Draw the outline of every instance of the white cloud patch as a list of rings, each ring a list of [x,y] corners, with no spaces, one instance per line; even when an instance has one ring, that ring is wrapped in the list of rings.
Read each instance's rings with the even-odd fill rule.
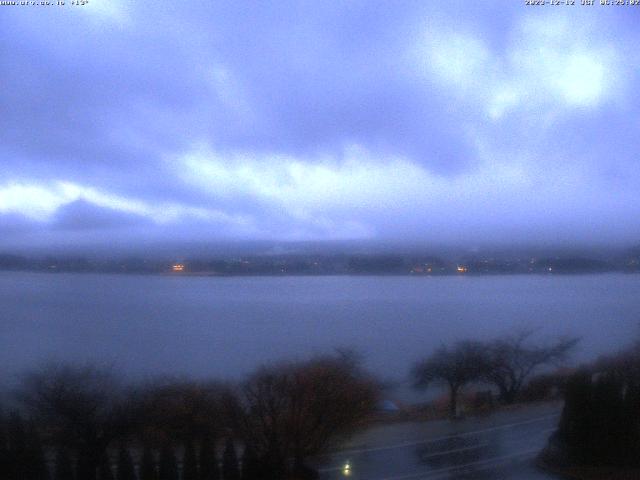
[[[45,220],[50,217],[55,210],[62,205],[70,201],[58,188],[49,188],[34,184],[10,183],[0,188],[0,213],[6,214],[11,213],[19,213],[30,219],[41,221]]]
[[[513,112],[527,112],[544,115],[566,109],[598,107],[618,95],[623,88],[624,73],[618,53],[611,42],[599,35],[598,25],[575,18],[554,15],[526,19],[519,23],[508,40],[502,53],[495,53],[480,36],[458,30],[429,29],[413,48],[411,58],[421,73],[438,80],[439,87],[475,104],[491,119],[497,120]]]
[[[101,23],[105,22],[111,24],[122,26],[130,25],[132,23],[131,10],[126,2],[119,0],[91,0],[86,4],[76,8],[97,23]]]
[[[219,64],[212,67],[207,74],[214,93],[221,102],[232,112],[237,116],[244,119],[246,121],[250,120],[253,114],[249,103],[239,80],[228,68]]]
[[[532,231],[549,222],[581,222],[580,211],[595,210],[591,204],[594,192],[589,167],[578,169],[573,165],[558,163],[551,169],[524,154],[519,158],[499,158],[484,151],[478,170],[454,177],[444,177],[432,174],[422,166],[401,157],[377,158],[360,146],[351,146],[341,156],[303,159],[290,156],[241,153],[223,155],[209,147],[201,145],[170,164],[171,172],[187,184],[210,197],[212,202],[222,197],[250,197],[260,200],[304,225],[315,228],[327,227],[327,231],[349,231],[354,236],[385,236],[387,226],[396,232],[406,226],[413,234],[428,231],[430,238],[439,237],[450,240],[458,234],[466,236],[475,232],[491,236],[504,227],[504,219],[509,217],[514,232]],[[628,212],[629,192],[608,192],[604,185],[599,193],[604,209],[614,207]]]
[[[46,184],[28,183],[10,183],[0,187],[0,214],[19,214],[29,219],[40,222],[46,222],[52,219],[57,211],[63,207],[79,201],[118,212],[144,217],[160,225],[194,221],[226,223],[231,225],[249,227],[251,223],[250,217],[235,215],[229,215],[217,209],[211,209],[169,202],[155,204],[108,193],[104,191],[70,182],[57,181]]]
[[[495,75],[492,54],[485,44],[479,39],[461,32],[442,30],[429,30],[418,47],[416,52],[418,64],[425,73],[434,75],[444,87],[454,89],[463,94],[473,93],[481,85],[492,81],[492,77]]]
[[[558,161],[542,164],[538,158],[524,152],[516,157],[497,154],[486,146],[478,145],[480,161],[476,169],[454,177],[439,176],[411,160],[398,156],[379,157],[360,145],[351,145],[340,154],[307,158],[285,155],[242,152],[221,153],[204,143],[183,154],[166,160],[165,173],[191,192],[192,203],[148,202],[69,182],[38,183],[34,182],[13,183],[0,186],[0,215],[18,214],[44,225],[54,225],[63,211],[63,225],[104,225],[117,229],[120,217],[126,228],[136,228],[133,216],[149,221],[155,232],[164,235],[201,235],[205,238],[228,235],[292,240],[386,238],[425,238],[438,241],[464,241],[501,238],[508,231],[513,239],[528,240],[532,234],[572,235],[599,230],[602,236],[609,234],[613,210],[617,219],[628,219],[639,213],[640,198],[633,189],[610,190],[606,184],[594,184],[592,167]],[[111,213],[100,222],[100,212],[90,206],[109,209]],[[118,212],[130,216],[117,217]]]
[[[217,196],[248,195],[275,203],[286,209],[289,214],[301,218],[307,218],[317,212],[333,209],[350,208],[356,212],[384,202],[387,209],[394,210],[402,207],[405,198],[414,196],[429,188],[429,184],[424,184],[426,172],[417,164],[398,158],[392,158],[385,162],[377,162],[363,149],[355,146],[348,149],[342,157],[338,158],[328,156],[311,161],[287,155],[238,153],[222,155],[208,147],[202,146],[181,157],[175,166],[174,174],[179,176],[188,183],[197,186],[206,193]]]

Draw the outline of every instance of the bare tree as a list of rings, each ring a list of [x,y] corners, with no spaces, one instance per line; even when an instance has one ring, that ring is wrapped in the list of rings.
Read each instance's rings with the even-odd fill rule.
[[[482,373],[483,357],[483,347],[480,342],[464,341],[455,344],[451,347],[441,346],[430,356],[415,365],[412,372],[415,388],[424,389],[434,382],[448,387],[450,396],[449,411],[451,417],[456,417],[458,409],[458,398],[460,390],[466,385],[480,379]]]
[[[77,367],[66,365],[50,365],[25,375],[18,397],[40,425],[53,435],[57,444],[75,450],[78,458],[78,476],[88,480],[96,478],[97,471],[107,448],[112,441],[126,432],[131,425],[131,421],[121,386],[109,370],[90,366]]]
[[[213,438],[219,431],[225,427],[226,415],[224,401],[228,389],[225,385],[214,382],[198,382],[190,380],[165,379],[156,381],[140,388],[135,394],[136,402],[136,408],[145,439],[160,446],[168,441],[180,443],[186,445],[192,442],[199,442],[206,437]]]
[[[565,360],[576,345],[580,339],[566,337],[547,344],[533,345],[530,340],[535,330],[526,329],[510,336],[506,336],[490,343],[485,350],[483,358],[483,375],[485,379],[496,386],[499,391],[500,399],[505,403],[510,404],[514,402],[526,381],[537,369],[546,365],[555,365]]]
[[[374,409],[378,399],[378,385],[373,379],[359,369],[353,358],[342,355],[321,357],[305,362],[287,364],[261,369],[248,380],[243,389],[244,415],[244,433],[246,441],[268,474],[282,478],[292,474],[299,475],[308,470],[305,466],[305,460],[310,456],[323,452],[335,441],[351,433]]]

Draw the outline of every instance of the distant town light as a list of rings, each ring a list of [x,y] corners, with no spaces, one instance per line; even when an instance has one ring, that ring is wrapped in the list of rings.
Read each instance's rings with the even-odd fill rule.
[[[185,267],[184,264],[181,264],[177,263],[179,264],[174,264],[172,267],[172,271],[176,272],[180,272],[184,271]]]
[[[349,462],[347,462],[343,467],[342,472],[344,476],[350,476],[352,472],[351,470],[351,466]]]
[[[467,272],[467,267],[463,265],[458,265],[456,270],[457,270],[458,273],[463,273]]]

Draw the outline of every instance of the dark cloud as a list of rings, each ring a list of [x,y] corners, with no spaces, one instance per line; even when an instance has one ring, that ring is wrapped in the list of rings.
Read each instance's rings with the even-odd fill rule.
[[[454,168],[470,156],[463,151],[469,146],[456,135],[456,127],[437,120],[448,106],[405,78],[397,61],[407,39],[401,29],[412,25],[417,9],[373,8],[356,3],[350,6],[283,5],[279,8],[222,4],[200,16],[188,16],[172,30],[165,30],[162,10],[150,13],[151,20],[145,23],[146,7],[127,9],[135,24],[112,30],[109,19],[67,18],[64,13],[4,19],[3,32],[14,42],[5,44],[0,59],[8,88],[0,92],[0,103],[5,113],[0,121],[4,152],[23,164],[36,163],[46,170],[54,164],[59,171],[72,175],[80,163],[98,176],[107,168],[133,165],[142,172],[154,170],[158,157],[204,136],[223,149],[241,148],[294,153],[332,151],[351,141],[413,154],[441,169]],[[237,98],[220,98],[230,94],[214,78],[225,71]],[[238,119],[237,102],[244,102],[250,111]],[[95,28],[92,22],[106,22],[106,28]],[[154,16],[163,19],[154,28]]]
[[[127,213],[111,208],[102,207],[95,205],[83,200],[77,200],[59,208],[53,218],[51,225],[53,229],[76,231],[93,230],[99,230],[140,226],[151,225],[150,220],[140,215]]]
[[[428,237],[444,231],[450,239],[460,231],[487,238],[518,232],[522,236],[552,236],[553,224],[572,217],[575,236],[586,229],[579,219],[598,218],[599,232],[635,214],[640,200],[637,160],[640,104],[634,89],[640,65],[632,14],[604,8],[545,11],[525,8],[512,2],[472,3],[460,0],[435,5],[417,1],[397,2],[202,2],[185,7],[178,2],[155,5],[96,0],[82,9],[4,8],[0,20],[0,65],[3,87],[0,91],[0,228],[19,237],[22,232],[72,232],[121,231],[121,235],[162,235],[180,224],[180,238],[216,236],[239,238],[328,238],[348,236]],[[614,228],[614,237],[629,239],[640,236],[640,225],[633,222]],[[188,168],[184,158],[196,154],[198,161]],[[42,190],[34,201],[28,191],[33,186]],[[523,210],[536,221],[521,223]]]
[[[9,214],[0,214],[0,236],[6,238],[14,238],[38,231],[38,224],[29,220],[23,215],[11,213]]]

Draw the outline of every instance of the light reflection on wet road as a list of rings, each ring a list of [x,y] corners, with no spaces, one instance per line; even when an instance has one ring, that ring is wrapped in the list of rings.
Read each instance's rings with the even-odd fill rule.
[[[559,417],[560,405],[553,404],[497,413],[491,416],[452,422],[444,421],[400,424],[375,427],[356,438],[343,450],[323,459],[320,480],[416,480],[425,479],[548,480],[556,477],[536,469],[532,461],[546,444],[547,440],[556,427]]]

